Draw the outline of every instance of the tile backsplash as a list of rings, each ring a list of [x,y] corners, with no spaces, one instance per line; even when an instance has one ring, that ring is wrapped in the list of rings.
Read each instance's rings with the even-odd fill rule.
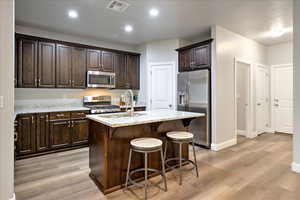
[[[41,105],[41,106],[45,105],[49,106],[54,105],[70,105],[74,106],[78,105],[82,105],[83,96],[104,95],[108,95],[112,96],[112,103],[119,105],[120,96],[127,90],[119,90],[97,89],[52,89],[30,88],[15,88],[15,106],[24,105]],[[145,105],[145,102],[137,102],[141,105]],[[135,95],[138,95],[139,91],[134,91]]]

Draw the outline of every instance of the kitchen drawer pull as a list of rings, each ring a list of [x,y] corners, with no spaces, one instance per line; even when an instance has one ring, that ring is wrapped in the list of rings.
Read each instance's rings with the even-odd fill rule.
[[[17,142],[18,138],[18,133],[16,132],[14,132],[14,141]]]
[[[63,117],[65,115],[63,114],[58,114],[55,116],[59,117]]]

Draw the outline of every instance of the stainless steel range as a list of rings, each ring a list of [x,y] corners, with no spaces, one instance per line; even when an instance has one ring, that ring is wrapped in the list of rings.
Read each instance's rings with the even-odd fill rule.
[[[83,105],[86,107],[90,108],[90,112],[93,114],[109,113],[120,112],[121,110],[120,106],[111,104],[111,96],[84,96],[83,99]]]

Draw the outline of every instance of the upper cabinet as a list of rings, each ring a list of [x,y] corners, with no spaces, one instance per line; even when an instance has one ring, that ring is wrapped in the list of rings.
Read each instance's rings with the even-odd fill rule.
[[[38,87],[45,88],[51,88],[55,87],[56,80],[55,73],[55,61],[56,57],[55,52],[55,45],[54,43],[44,42],[39,42],[39,51],[38,58],[39,56],[38,69]]]
[[[80,48],[74,47],[72,49],[72,88],[85,88],[86,86],[86,61],[87,63],[86,56],[86,51],[84,48]]]
[[[37,87],[37,47],[38,41],[34,40],[24,39],[23,38],[17,40],[17,48],[16,52],[17,58],[16,62],[17,66],[18,76],[18,87],[30,88],[34,88]]]
[[[211,45],[212,39],[197,43],[184,47],[175,50],[179,52],[179,72],[189,71],[206,68],[210,68],[211,66]]]
[[[140,78],[139,69],[139,56],[127,55],[126,58],[126,69],[127,79],[126,83],[128,88],[132,89],[136,89],[136,90],[140,88],[140,83],[139,76]]]
[[[139,89],[140,87],[140,76],[139,72],[140,70],[139,68],[140,64],[139,60],[139,56],[135,55],[129,55],[115,54],[114,57],[114,66],[116,74],[116,89]]]
[[[87,52],[87,69],[90,70],[100,70],[101,68],[101,52],[100,50],[96,50],[88,49]]]
[[[57,57],[56,62],[56,87],[59,88],[71,88],[72,86],[72,82],[71,77],[72,73],[72,47],[64,45],[58,44],[57,43],[57,48],[56,53]]]
[[[53,40],[49,39],[19,34],[16,34],[16,54],[15,77],[15,83],[16,87],[25,88],[86,88],[87,78],[87,70],[116,73],[116,88],[121,89],[139,89],[139,54],[129,52],[93,47],[85,45]]]
[[[96,50],[90,49],[88,49],[87,52],[87,66],[88,70],[92,70],[106,72],[114,72],[113,59],[114,52]]]

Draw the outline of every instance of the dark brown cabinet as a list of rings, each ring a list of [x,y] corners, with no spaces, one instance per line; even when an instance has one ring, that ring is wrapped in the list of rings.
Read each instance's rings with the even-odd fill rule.
[[[85,88],[86,86],[86,51],[84,48],[80,48],[74,47],[72,49],[72,88]]]
[[[34,153],[36,148],[36,141],[35,143],[36,135],[36,128],[35,130],[36,123],[36,119],[34,115],[26,114],[24,115],[19,115],[17,119],[18,123],[18,136],[16,150],[18,155],[24,155],[32,153]]]
[[[56,59],[55,52],[55,45],[54,43],[44,42],[39,42],[39,52],[38,56],[39,60],[38,65],[38,78],[37,76],[38,82],[38,87],[43,88],[51,88],[55,87],[55,57]]]
[[[139,71],[139,56],[127,55],[126,58],[126,67],[127,79],[126,86],[130,88],[131,89],[139,89],[140,87],[140,83],[139,76],[140,78]]]
[[[88,49],[87,52],[87,66],[88,70],[92,70],[106,72],[114,72],[113,55],[114,55],[113,52],[96,50]]]
[[[56,55],[56,87],[59,88],[71,88],[72,84],[71,76],[72,64],[72,47],[58,44],[57,46]]]
[[[48,150],[49,150],[50,146],[49,139],[50,141],[49,132],[49,114],[47,113],[36,114],[37,125],[36,128],[36,148],[37,152],[42,152]]]
[[[100,70],[101,68],[101,52],[100,50],[96,50],[88,49],[87,52],[87,66],[88,70]]]
[[[101,71],[106,72],[112,72],[116,71],[114,70],[113,59],[113,53],[111,52],[105,51],[101,51]]]
[[[87,70],[107,72],[112,73],[116,73],[116,89],[139,89],[139,54],[130,52],[101,48],[55,40],[20,34],[16,34],[16,54],[15,77],[15,86],[22,88],[86,88],[87,78]],[[204,54],[202,50],[200,55]]]
[[[212,39],[204,41],[184,47],[177,49],[177,50],[179,54],[178,59],[179,57],[179,70],[180,72],[189,71],[206,68],[210,68],[211,66],[211,45]]]
[[[126,59],[125,55],[121,54],[115,54],[114,57],[114,67],[116,75],[116,88],[118,89],[122,89],[126,88],[127,74],[126,72],[125,57]]]
[[[71,122],[72,130],[71,128],[72,136],[72,144],[75,145],[83,144],[88,142],[89,125],[89,121],[86,119],[74,119],[76,120],[72,120]]]
[[[131,55],[114,54],[114,66],[116,74],[116,88],[119,89],[139,89],[140,85],[139,74],[139,56]]]
[[[197,67],[202,68],[210,67],[210,45],[204,45],[202,46],[201,46],[194,48],[193,53],[193,65]]]
[[[75,148],[88,145],[89,126],[89,122],[86,118],[86,114],[90,111],[74,111],[72,112],[42,113],[34,114],[28,114],[18,115],[17,120],[16,154],[17,158],[31,157],[37,155],[43,154],[54,151],[60,151],[64,149]]]
[[[17,41],[17,53],[16,51],[17,58],[16,63],[17,61],[18,87],[27,88],[33,88],[37,87],[37,46],[38,42],[36,40],[32,40],[20,38]]]
[[[70,131],[71,124],[70,120],[52,120],[54,121],[50,121],[50,145],[52,149],[66,147],[70,146],[72,141],[71,130]]]

